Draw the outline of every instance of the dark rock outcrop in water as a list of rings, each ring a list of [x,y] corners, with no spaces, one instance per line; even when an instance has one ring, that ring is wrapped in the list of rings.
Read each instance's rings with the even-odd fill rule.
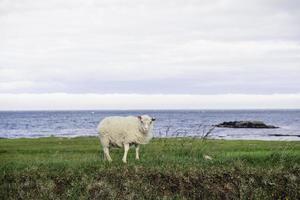
[[[300,135],[296,135],[286,134],[268,134],[268,136],[272,136],[281,137],[290,137],[288,136],[295,137],[300,137]]]
[[[220,124],[216,125],[216,127],[231,128],[267,128],[269,129],[280,128],[275,126],[270,125],[266,125],[266,124],[260,121],[230,121],[228,122],[224,122]]]

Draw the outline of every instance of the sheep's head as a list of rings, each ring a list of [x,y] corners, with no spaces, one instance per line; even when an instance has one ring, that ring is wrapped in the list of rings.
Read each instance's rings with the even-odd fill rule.
[[[144,133],[148,133],[152,127],[153,123],[154,120],[155,122],[155,118],[153,118],[147,115],[141,115],[143,116],[138,116],[138,118],[141,124],[141,129]]]

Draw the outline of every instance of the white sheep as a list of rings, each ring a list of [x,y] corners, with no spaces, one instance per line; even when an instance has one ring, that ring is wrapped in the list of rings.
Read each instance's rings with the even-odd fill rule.
[[[107,117],[102,120],[99,124],[97,129],[99,134],[100,141],[102,145],[104,153],[104,158],[111,162],[112,160],[109,154],[109,147],[111,146],[120,147],[124,147],[124,155],[122,160],[125,164],[127,161],[127,155],[130,145],[135,145],[136,149],[136,159],[139,160],[139,150],[140,144],[146,144],[150,141],[153,136],[152,132],[153,126],[153,122],[156,119],[146,115],[140,116],[131,116],[123,117],[117,116]]]

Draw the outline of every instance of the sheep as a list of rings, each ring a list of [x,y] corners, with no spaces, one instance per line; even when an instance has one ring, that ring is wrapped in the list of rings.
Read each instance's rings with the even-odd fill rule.
[[[139,160],[139,152],[140,144],[146,144],[152,139],[153,135],[152,131],[153,129],[153,124],[152,122],[156,119],[146,115],[140,116],[131,116],[123,117],[117,116],[107,117],[102,120],[98,125],[97,130],[99,134],[99,138],[102,145],[104,154],[104,158],[111,162],[112,160],[109,154],[109,146],[120,147],[118,148],[124,147],[124,154],[122,160],[125,164],[127,161],[127,154],[130,146],[133,145],[136,147],[136,160]]]

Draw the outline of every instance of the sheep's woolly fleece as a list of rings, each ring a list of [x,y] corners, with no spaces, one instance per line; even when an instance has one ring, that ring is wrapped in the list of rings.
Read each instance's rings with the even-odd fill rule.
[[[99,124],[97,129],[100,137],[101,142],[103,146],[108,147],[110,144],[116,146],[121,147],[125,144],[146,144],[150,141],[153,136],[152,130],[153,126],[151,123],[148,132],[142,132],[142,126],[141,122],[139,118],[135,116],[122,117],[118,116],[114,116],[112,117],[108,117],[102,120]],[[142,119],[150,122],[152,118],[147,115],[142,115]]]

